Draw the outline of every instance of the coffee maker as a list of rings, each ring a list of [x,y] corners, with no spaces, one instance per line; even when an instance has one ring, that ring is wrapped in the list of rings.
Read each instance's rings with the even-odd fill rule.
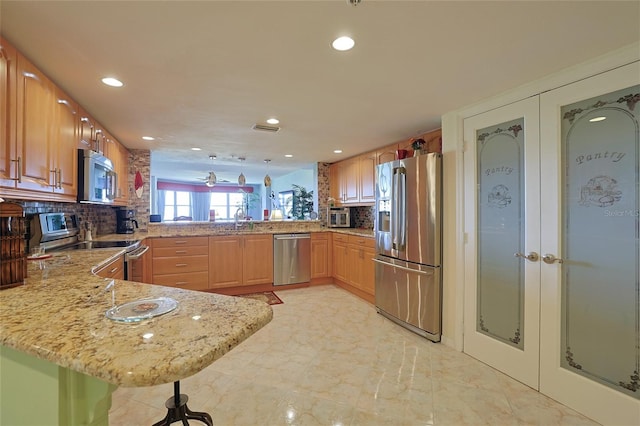
[[[121,209],[117,211],[117,228],[116,232],[120,234],[127,234],[134,233],[134,224],[136,229],[138,228],[138,223],[135,217],[135,210],[129,209]]]

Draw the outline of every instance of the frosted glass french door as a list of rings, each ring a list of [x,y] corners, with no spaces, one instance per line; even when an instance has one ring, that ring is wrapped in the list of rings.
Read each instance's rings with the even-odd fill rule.
[[[478,115],[464,120],[465,162],[465,267],[464,352],[538,390],[539,364],[539,290],[540,286],[539,239],[540,235],[539,102],[535,97]]]
[[[540,95],[541,145],[541,256],[540,391],[604,424],[640,425],[640,182],[640,66],[636,63]]]

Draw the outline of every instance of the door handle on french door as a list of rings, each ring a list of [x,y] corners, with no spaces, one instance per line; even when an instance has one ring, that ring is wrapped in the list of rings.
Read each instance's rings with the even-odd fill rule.
[[[555,262],[559,263],[563,263],[565,261],[564,260],[560,258],[556,258],[553,254],[545,254],[542,259],[545,263],[549,264],[553,264]]]
[[[514,256],[523,258],[532,262],[535,262],[539,260],[539,255],[535,252],[531,252],[525,255],[525,254],[517,252],[518,253],[514,253]]]

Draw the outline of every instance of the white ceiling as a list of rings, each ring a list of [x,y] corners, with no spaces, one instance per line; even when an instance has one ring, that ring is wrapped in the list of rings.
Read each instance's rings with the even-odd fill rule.
[[[320,161],[332,162],[440,127],[440,115],[640,40],[640,2],[636,1],[467,1],[363,1],[357,8],[345,1],[81,1],[0,1],[0,32],[84,107],[127,148],[151,149],[155,176],[195,182],[213,168],[220,179],[235,181],[241,169],[249,182],[261,182],[267,169],[263,159],[272,159],[269,169],[271,177]],[[333,39],[347,33],[357,41],[354,50],[337,53],[329,46]],[[281,119],[281,131],[272,134],[251,130],[253,123],[262,123],[272,115]],[[126,85],[118,90],[99,83],[106,74],[121,79]],[[140,140],[143,134],[158,137],[153,143]],[[217,154],[218,160],[209,161],[208,154]],[[238,157],[247,157],[241,166]]]

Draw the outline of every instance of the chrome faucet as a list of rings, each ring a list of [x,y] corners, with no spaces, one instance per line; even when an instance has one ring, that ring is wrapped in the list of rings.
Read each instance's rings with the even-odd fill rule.
[[[241,219],[245,219],[245,215],[244,211],[242,207],[239,207],[236,211],[234,215],[235,223],[235,227],[236,231],[242,224],[238,221]]]

